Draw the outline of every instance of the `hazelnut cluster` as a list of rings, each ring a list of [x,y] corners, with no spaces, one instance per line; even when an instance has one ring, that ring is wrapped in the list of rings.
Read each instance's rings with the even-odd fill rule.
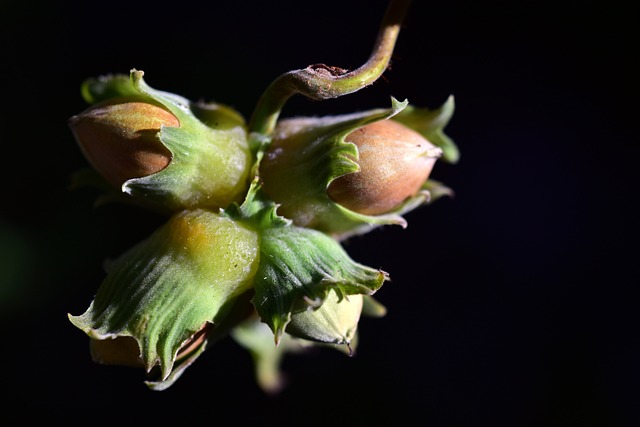
[[[69,316],[71,323],[90,336],[92,358],[97,363],[145,368],[149,387],[158,391],[171,386],[191,363],[223,337],[230,336],[254,355],[258,382],[265,391],[277,391],[281,385],[278,364],[283,353],[318,345],[333,347],[352,355],[356,347],[360,316],[383,316],[386,310],[373,296],[388,279],[388,273],[352,260],[341,242],[387,224],[407,225],[402,215],[451,191],[446,186],[429,178],[437,161],[457,162],[458,149],[443,131],[454,111],[452,96],[439,109],[418,108],[392,98],[391,107],[335,116],[278,118],[285,101],[295,92],[320,99],[345,95],[361,88],[362,74],[372,83],[386,68],[393,44],[398,26],[397,3],[392,3],[388,20],[383,21],[379,51],[371,55],[383,62],[370,61],[353,75],[336,68],[333,74],[313,67],[286,73],[265,91],[249,123],[238,112],[223,104],[195,102],[148,86],[141,71],[133,69],[129,75],[110,75],[84,81],[82,93],[90,107],[69,119],[72,134],[89,164],[88,172],[78,175],[88,182],[100,182],[106,200],[127,202],[166,215],[165,223],[110,264],[103,281],[85,313]]]

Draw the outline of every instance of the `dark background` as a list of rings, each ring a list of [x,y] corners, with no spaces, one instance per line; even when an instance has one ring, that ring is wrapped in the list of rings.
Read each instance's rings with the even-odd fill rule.
[[[386,1],[300,2],[287,1],[181,2],[25,2],[2,0],[0,7],[0,141],[2,145],[0,235],[0,328],[3,401],[0,417],[26,426],[37,417],[80,425],[112,425],[129,421],[151,425],[254,425],[603,426],[640,426],[640,351],[636,257],[637,218],[632,211],[637,192],[638,122],[637,13],[614,2],[414,1],[398,41],[391,69],[372,87],[343,98],[318,103],[294,97],[282,114],[335,114],[388,106],[390,95],[419,106],[438,107],[450,93],[456,97],[456,113],[446,130],[461,148],[461,161],[455,166],[439,163],[431,176],[451,186],[457,194],[408,214],[409,228],[388,227],[346,243],[353,259],[389,272],[392,279],[377,295],[390,311],[384,319],[362,319],[360,345],[354,358],[330,351],[287,358],[283,367],[292,382],[278,398],[264,395],[254,383],[249,354],[227,339],[206,353],[168,391],[148,391],[139,371],[94,365],[89,358],[86,336],[67,321],[67,313],[83,313],[102,279],[102,260],[117,255],[152,231],[160,219],[127,206],[92,207],[95,192],[68,190],[70,174],[86,165],[67,127],[67,119],[86,108],[78,89],[84,78],[141,69],[149,86],[190,97],[229,104],[248,116],[263,89],[280,73],[318,62],[354,69],[367,59]]]

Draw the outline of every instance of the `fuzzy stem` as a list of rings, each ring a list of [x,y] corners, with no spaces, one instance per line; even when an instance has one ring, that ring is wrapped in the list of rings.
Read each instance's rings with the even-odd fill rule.
[[[328,66],[324,64],[315,64],[302,69],[287,72],[275,79],[267,88],[259,100],[250,122],[249,131],[269,136],[274,130],[281,111],[288,99],[298,93],[315,100],[322,100],[335,98],[355,92],[375,82],[388,67],[402,23],[406,15],[411,0],[391,0],[384,15],[370,58],[362,66],[355,70],[348,71],[338,67]]]

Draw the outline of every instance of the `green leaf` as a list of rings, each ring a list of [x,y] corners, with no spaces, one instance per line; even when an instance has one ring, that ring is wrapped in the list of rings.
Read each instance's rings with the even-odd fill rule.
[[[71,322],[94,339],[105,339],[120,336],[130,336],[136,339],[140,347],[143,360],[148,372],[159,363],[162,372],[161,379],[166,380],[170,376],[180,346],[207,322],[217,325],[224,319],[237,296],[249,289],[257,266],[258,235],[229,218],[203,210],[177,213],[164,226],[120,257],[110,266],[106,277],[86,312],[79,316],[69,316]]]
[[[292,314],[301,312],[312,306],[319,307],[326,298],[329,290],[333,290],[340,296],[356,294],[372,294],[379,289],[388,277],[386,273],[354,262],[336,240],[319,231],[297,227],[290,225],[262,229],[260,243],[260,260],[254,281],[255,295],[253,301],[255,307],[262,320],[270,326],[278,343],[291,319]]]
[[[253,295],[253,290],[248,290],[228,304],[230,307],[227,314],[220,316],[221,320],[208,332],[205,340],[196,348],[189,353],[181,357],[175,361],[171,373],[164,379],[150,379],[144,382],[151,389],[157,391],[161,391],[166,389],[173,385],[181,376],[187,368],[197,360],[206,350],[210,348],[223,338],[229,336],[230,332],[256,313],[250,300]]]
[[[140,96],[139,92],[133,85],[129,76],[122,74],[108,75],[86,79],[81,86],[81,93],[84,100],[91,105],[111,98],[135,96]]]
[[[231,203],[241,201],[247,189],[252,159],[243,122],[230,113],[230,109],[212,108],[207,112],[202,104],[197,109],[199,116],[208,118],[209,126],[198,119],[191,110],[192,104],[187,100],[177,95],[152,89],[143,81],[143,71],[133,70],[131,76],[132,85],[141,93],[160,103],[178,118],[181,127],[162,127],[159,136],[161,141],[172,153],[171,163],[164,169],[156,173],[145,177],[130,179],[123,184],[123,191],[149,204],[166,206],[173,211],[185,208],[214,208],[225,207]],[[223,124],[218,128],[213,128],[216,119]]]
[[[442,197],[453,197],[454,193],[453,189],[452,189],[441,182],[433,179],[428,179],[423,186],[423,189],[429,193],[430,197],[429,202],[432,202]]]
[[[319,307],[310,306],[306,310],[292,315],[291,320],[287,326],[286,332],[296,337],[318,342],[340,345],[346,345],[350,350],[350,345],[356,334],[358,324],[363,307],[363,295],[359,294],[355,295],[345,296],[336,291],[330,290],[326,298]]]
[[[395,120],[413,129],[421,134],[431,142],[443,150],[442,160],[454,164],[459,161],[460,153],[458,147],[450,137],[445,134],[444,129],[448,124],[452,117],[455,109],[454,97],[450,95],[443,105],[436,109],[420,108],[410,105],[394,117]]]
[[[217,103],[209,103],[200,102],[196,103],[190,103],[190,108],[193,114],[204,124],[213,129],[222,129],[227,130],[236,127],[246,128],[246,123],[244,118],[240,113],[228,106]]]

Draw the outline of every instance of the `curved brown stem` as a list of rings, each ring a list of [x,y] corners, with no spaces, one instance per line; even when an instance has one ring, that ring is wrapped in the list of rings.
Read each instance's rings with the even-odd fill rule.
[[[322,64],[315,64],[302,69],[290,71],[281,75],[269,85],[259,100],[250,122],[249,131],[269,136],[275,128],[280,112],[289,98],[296,94],[301,94],[309,98],[317,100],[331,99],[355,92],[375,82],[388,67],[398,36],[401,25],[406,15],[411,0],[391,0],[383,17],[373,49],[369,58],[362,66],[352,71],[347,71],[341,68]]]

